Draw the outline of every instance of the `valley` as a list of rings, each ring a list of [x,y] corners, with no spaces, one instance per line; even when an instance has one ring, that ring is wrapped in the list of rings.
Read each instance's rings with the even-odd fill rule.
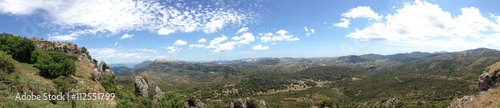
[[[398,103],[391,106],[404,107],[447,107],[453,99],[474,93],[478,77],[486,67],[500,60],[500,52],[492,49],[479,48],[460,52],[438,53],[430,53],[418,52],[389,55],[380,55],[372,54],[355,56],[357,55],[337,57],[309,58],[253,58],[228,61],[198,62],[191,62],[172,60],[155,60],[146,67],[126,70],[127,75],[117,77],[118,84],[124,85],[132,81],[134,76],[141,76],[147,78],[150,85],[158,86],[163,90],[179,92],[187,98],[193,98],[201,100],[207,107],[228,107],[229,103],[240,98],[248,97],[259,100],[265,100],[265,104],[269,107],[307,107],[314,106],[325,107],[361,107],[384,106],[387,101],[396,99]],[[119,70],[114,71],[119,74]]]

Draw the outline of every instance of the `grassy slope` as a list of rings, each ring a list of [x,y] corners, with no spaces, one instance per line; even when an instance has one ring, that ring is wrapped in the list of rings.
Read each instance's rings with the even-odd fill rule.
[[[35,107],[42,106],[46,107],[61,108],[71,107],[71,103],[64,101],[57,101],[55,104],[49,101],[24,101],[14,100],[17,92],[29,92],[30,88],[28,87],[26,83],[22,84],[14,84],[14,91],[10,92],[9,83],[0,83],[0,106],[5,107],[13,106],[20,107],[18,106]],[[32,84],[47,85],[49,92],[55,92],[56,89],[54,84],[51,79],[47,79],[38,75],[39,70],[32,65],[34,64],[21,63],[14,60],[16,72],[9,74],[7,77],[14,79],[19,82],[31,82],[32,86],[31,90],[35,93],[46,93],[45,88],[41,87],[38,91],[34,85]],[[93,70],[85,65],[81,62],[76,62],[76,74],[72,77],[78,81],[77,85],[73,87],[73,92],[85,93],[86,92],[105,92],[105,91],[100,84],[96,82],[91,80],[90,72],[94,72]],[[76,101],[76,105],[79,107],[91,107],[89,106],[98,107],[111,107],[115,105],[115,101]]]

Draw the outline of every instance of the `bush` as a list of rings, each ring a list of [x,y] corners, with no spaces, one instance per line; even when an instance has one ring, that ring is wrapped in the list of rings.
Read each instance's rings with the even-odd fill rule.
[[[62,75],[67,76],[68,76],[75,73],[76,71],[74,61],[67,54],[59,52],[47,52],[43,50],[38,49],[32,52],[31,61],[35,62],[35,66],[40,70],[40,75],[43,75],[47,77],[57,77]]]
[[[107,92],[112,93],[116,93],[116,86],[117,86],[114,80],[114,77],[110,75],[104,74],[103,73],[101,80],[101,82],[100,82],[103,87],[104,87]]]
[[[14,66],[12,62],[11,56],[1,51],[0,52],[0,71],[3,72],[7,72],[9,74],[13,72],[14,72],[15,67]]]
[[[159,108],[181,108],[183,107],[183,103],[184,103],[181,98],[180,94],[173,92],[168,92],[164,95],[166,96],[162,98],[159,104]]]
[[[53,83],[57,85],[56,86],[58,89],[59,90],[63,91],[64,94],[65,92],[69,91],[70,84],[66,81],[64,79],[62,76],[59,77],[53,80]]]
[[[137,105],[129,99],[121,99],[117,105],[116,104],[116,108],[137,108]]]
[[[10,55],[12,55],[12,58],[22,62],[28,62],[30,61],[32,50],[33,52],[36,48],[34,43],[25,37],[23,38],[20,36],[16,36],[12,34],[3,33],[1,34],[0,35],[0,50],[5,52]]]

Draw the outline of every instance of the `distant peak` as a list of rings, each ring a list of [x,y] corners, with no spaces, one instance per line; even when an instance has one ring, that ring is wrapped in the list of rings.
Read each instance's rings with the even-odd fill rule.
[[[176,62],[179,60],[171,59],[157,59],[153,61],[156,62],[161,62],[159,63],[164,62]]]

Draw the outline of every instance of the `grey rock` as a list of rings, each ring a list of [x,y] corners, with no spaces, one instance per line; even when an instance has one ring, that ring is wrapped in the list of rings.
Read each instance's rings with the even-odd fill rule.
[[[148,93],[147,88],[148,90],[148,84],[144,79],[142,76],[135,76],[135,88],[137,93],[138,91],[140,95],[147,98],[148,97]]]
[[[396,99],[398,98],[392,98],[390,99],[385,102],[385,106],[388,108],[396,108],[398,103],[400,102]]]
[[[153,102],[152,102],[154,107],[157,108],[158,106],[158,102],[160,102],[160,100],[164,97],[165,93],[161,91],[161,89],[157,86],[156,85],[155,91],[155,95],[153,97]]]

